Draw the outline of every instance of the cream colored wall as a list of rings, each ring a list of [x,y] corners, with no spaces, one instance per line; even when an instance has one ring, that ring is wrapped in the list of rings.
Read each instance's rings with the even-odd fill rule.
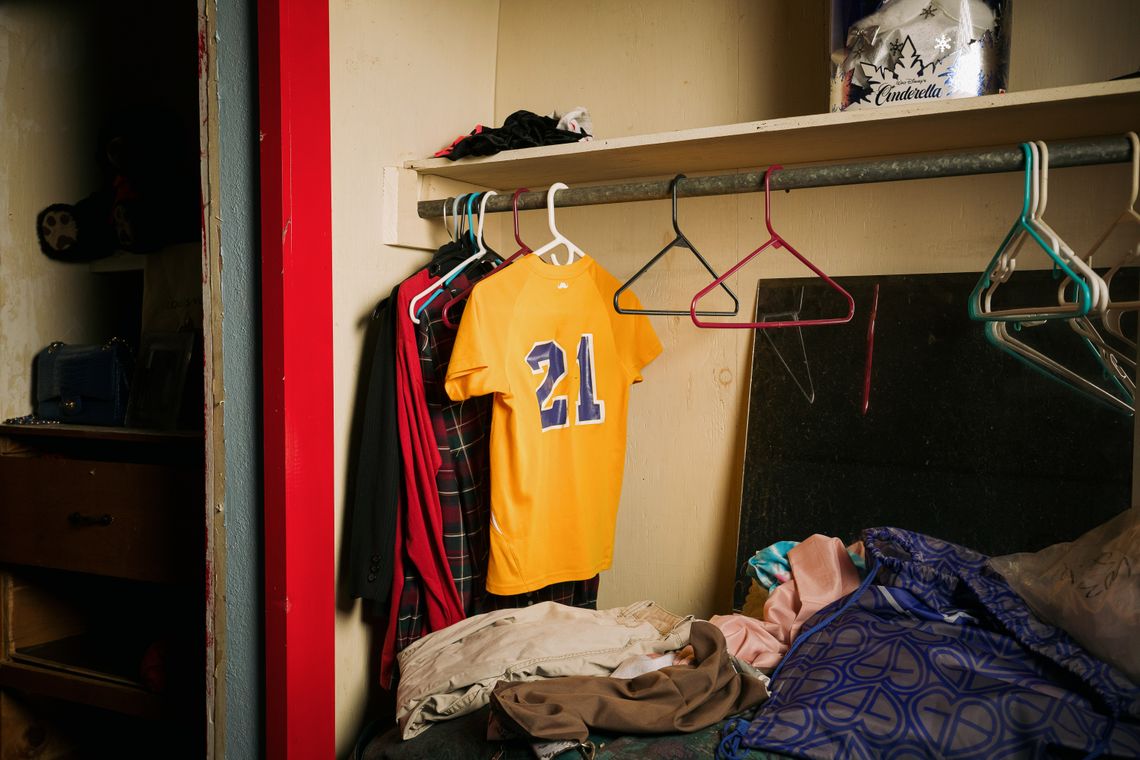
[[[583,105],[591,110],[596,135],[610,137],[826,111],[827,107],[826,1],[652,0],[561,2],[554,0],[501,0],[495,115],[498,122],[517,107],[543,112]],[[677,611],[705,615],[730,609],[752,333],[696,329],[687,318],[653,317],[666,349],[632,394],[626,476],[618,524],[614,567],[602,575],[600,607],[650,597]],[[1009,226],[1020,202],[1018,178],[1010,175],[801,191],[772,200],[779,231],[826,271],[835,275],[980,270]],[[1053,1],[1015,4],[1011,90],[1092,81],[1136,69],[1134,35],[1140,27],[1140,5],[1124,1],[1074,4]],[[559,227],[623,281],[672,237],[667,201],[560,211]],[[681,227],[720,272],[763,241],[761,195],[682,200]],[[1049,219],[1075,246],[1088,245],[1119,211],[1127,172],[1122,166],[1055,172]],[[662,276],[647,275],[636,288],[646,306],[683,307],[708,278],[682,258],[663,268]],[[807,271],[776,253],[742,270],[732,282],[746,312],[753,307],[757,277],[799,276]],[[541,213],[526,214],[523,239],[536,244],[545,240]]]
[[[591,109],[597,135],[617,136],[825,111],[827,107],[826,1],[754,0],[586,0],[576,3],[547,0],[412,3],[333,0],[331,15],[337,505],[344,505],[346,460],[364,320],[378,298],[427,259],[425,254],[378,244],[380,168],[429,154],[478,122],[496,124],[518,107],[542,113],[584,104]],[[650,597],[677,610],[705,615],[729,609],[743,450],[743,417],[752,335],[741,331],[698,331],[685,319],[653,318],[666,349],[633,394],[627,467],[614,568],[602,577],[601,606]],[[1017,178],[991,176],[797,192],[773,201],[781,232],[832,274],[978,270],[1004,232],[1017,206]],[[1019,89],[1085,81],[1128,71],[1138,7],[1124,0],[1080,5],[1096,9],[1085,16],[1061,0],[1017,5],[1012,83]],[[560,211],[560,226],[618,277],[625,278],[671,237],[665,202]],[[358,605],[341,598],[337,621],[337,746],[341,757],[370,713],[367,705],[378,696],[369,662],[377,649]],[[682,227],[719,270],[762,241],[759,195],[682,201]],[[1057,172],[1050,219],[1079,246],[1112,217],[1125,170],[1117,167]],[[662,277],[647,276],[637,290],[648,305],[684,304],[702,281],[698,269],[682,259],[663,262]],[[773,255],[735,279],[734,287],[750,310],[757,277],[800,274]],[[543,242],[541,214],[524,215],[524,239]],[[343,521],[337,508],[338,559]],[[1097,39],[1093,49],[1070,42]]]
[[[104,323],[96,317],[103,310],[97,277],[86,266],[54,262],[40,252],[35,234],[36,213],[53,202],[75,202],[93,190],[96,179],[92,143],[84,129],[94,121],[93,105],[85,95],[90,92],[90,30],[96,9],[89,4],[54,0],[50,2],[0,4],[0,211],[4,216],[0,220],[0,419],[31,413],[30,371],[34,354],[55,339],[79,344],[106,339]]]
[[[450,0],[416,4],[397,0],[334,0],[330,5],[334,293],[335,430],[337,558],[341,557],[341,542],[348,444],[365,321],[375,304],[397,283],[428,261],[425,253],[381,245],[378,227],[382,168],[416,157],[428,156],[480,122],[490,124],[493,118],[494,74],[498,16],[498,0]],[[338,597],[336,632],[337,757],[345,756],[366,720],[381,717],[378,704],[368,702],[380,696],[373,661],[382,633],[363,623],[361,605],[345,599],[342,592]]]

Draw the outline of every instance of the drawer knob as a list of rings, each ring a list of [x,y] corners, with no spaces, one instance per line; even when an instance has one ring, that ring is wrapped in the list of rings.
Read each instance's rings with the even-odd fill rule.
[[[91,515],[84,515],[78,512],[73,512],[68,516],[68,520],[72,525],[77,527],[96,526],[106,527],[112,524],[114,517],[109,514],[105,514],[97,516]]]

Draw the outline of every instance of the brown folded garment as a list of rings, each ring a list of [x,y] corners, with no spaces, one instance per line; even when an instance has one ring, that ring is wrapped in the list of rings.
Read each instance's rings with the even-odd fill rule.
[[[769,696],[763,681],[737,672],[726,650],[725,639],[719,629],[707,622],[697,621],[692,624],[690,641],[695,651],[697,665],[668,667],[627,680],[590,676],[574,676],[528,682],[498,682],[492,692],[491,705],[507,726],[535,739],[586,741],[591,730],[624,734],[653,734],[697,731],[727,717],[758,705]]]

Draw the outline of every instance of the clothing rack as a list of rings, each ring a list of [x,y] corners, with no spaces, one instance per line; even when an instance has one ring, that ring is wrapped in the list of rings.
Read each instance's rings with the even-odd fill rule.
[[[865,161],[808,165],[781,169],[771,178],[771,188],[785,190],[1020,171],[1024,168],[1024,158],[1020,146],[905,156]],[[571,188],[559,191],[554,198],[556,208],[664,199],[671,198],[670,186],[672,178],[656,180]],[[1122,135],[1068,141],[1050,142],[1049,147],[1050,168],[1064,168],[1125,162],[1131,159],[1130,141]],[[754,171],[724,175],[687,177],[678,184],[677,197],[713,196],[763,191],[764,171]],[[546,191],[523,192],[517,201],[519,210],[535,210],[546,208]],[[441,218],[446,200],[418,201],[417,212],[420,219]],[[492,196],[486,205],[486,212],[503,212],[513,210],[510,194]]]

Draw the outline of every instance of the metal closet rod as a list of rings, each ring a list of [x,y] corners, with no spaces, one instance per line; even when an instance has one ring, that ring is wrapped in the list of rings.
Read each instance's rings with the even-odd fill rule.
[[[905,156],[865,161],[795,167],[780,170],[772,177],[771,188],[785,190],[1008,172],[1024,169],[1023,153],[1018,145],[1010,147]],[[663,199],[670,198],[670,179],[571,188],[559,191],[555,198],[555,207],[568,207]],[[1130,141],[1121,135],[1049,143],[1050,168],[1062,168],[1124,162],[1131,160]],[[724,175],[688,177],[678,185],[678,197],[714,196],[762,191],[764,171]],[[546,208],[546,190],[520,194],[518,206],[520,210],[537,210]],[[442,218],[445,200],[418,201],[417,213],[420,218]],[[504,212],[512,209],[510,192],[491,197],[486,206],[487,212]]]

